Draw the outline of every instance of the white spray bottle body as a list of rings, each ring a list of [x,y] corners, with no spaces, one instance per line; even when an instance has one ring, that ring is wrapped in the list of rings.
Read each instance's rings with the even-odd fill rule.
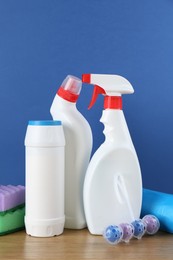
[[[122,110],[104,110],[101,121],[105,126],[105,141],[98,149],[92,158],[87,171],[84,186],[84,205],[88,228],[90,233],[98,235],[103,234],[104,229],[111,224],[130,223],[135,219],[138,219],[140,215],[142,199],[142,184],[140,168],[138,160],[127,126]]]
[[[102,235],[106,227],[112,224],[114,225],[118,225],[123,222],[130,223],[134,220],[139,218],[141,209],[142,199],[142,182],[140,166],[134,146],[132,142],[131,138],[123,112],[121,108],[121,104],[118,104],[118,109],[114,109],[114,102],[112,110],[111,105],[108,101],[107,108],[102,113],[101,121],[104,125],[104,129],[105,141],[98,149],[93,156],[88,167],[84,184],[84,207],[88,228],[91,234]],[[126,88],[126,84],[128,85],[129,89],[127,93],[133,93],[128,82],[125,82],[124,87],[124,92]],[[105,99],[113,101],[114,97],[107,96]],[[121,95],[118,96],[117,101],[121,101]],[[96,73],[96,77],[100,77]],[[110,85],[111,88],[112,83]]]
[[[56,94],[51,107],[50,111],[53,118],[55,121],[58,117],[62,121],[66,143],[65,152],[65,228],[74,229],[81,229],[86,227],[86,221],[84,212],[83,199],[83,185],[86,172],[89,162],[91,153],[92,145],[92,133],[89,124],[82,114],[77,110],[76,106],[76,102],[71,102],[67,100]]]

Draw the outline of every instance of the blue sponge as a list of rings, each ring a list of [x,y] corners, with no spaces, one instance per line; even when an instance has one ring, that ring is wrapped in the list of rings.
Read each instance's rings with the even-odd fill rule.
[[[149,214],[151,214],[155,216],[159,219],[160,223],[160,229],[164,231],[166,231],[170,233],[173,233],[173,194],[169,194],[151,190],[145,189],[143,189],[143,198],[142,205],[141,218],[146,215]]]

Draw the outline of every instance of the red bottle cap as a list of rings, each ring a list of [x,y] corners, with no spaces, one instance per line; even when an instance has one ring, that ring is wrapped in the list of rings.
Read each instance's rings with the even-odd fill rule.
[[[81,80],[79,78],[69,75],[68,75],[63,82],[60,88],[58,89],[57,94],[64,99],[70,102],[75,103],[77,100],[79,96],[81,90],[82,84]]]

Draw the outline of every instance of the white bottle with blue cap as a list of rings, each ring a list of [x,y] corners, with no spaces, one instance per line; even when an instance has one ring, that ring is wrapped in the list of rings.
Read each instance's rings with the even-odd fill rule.
[[[65,141],[63,129],[61,121],[29,121],[26,133],[25,142],[25,160],[26,182],[25,225],[27,234],[38,237],[47,237],[59,235],[63,232],[65,220],[64,209],[64,151]]]

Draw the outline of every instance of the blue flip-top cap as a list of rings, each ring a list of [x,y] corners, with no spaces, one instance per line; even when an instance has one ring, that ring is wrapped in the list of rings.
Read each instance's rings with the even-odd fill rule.
[[[29,121],[28,124],[28,125],[39,126],[53,126],[62,125],[61,121],[53,120],[39,120],[41,121],[37,120],[31,120],[33,121]]]

